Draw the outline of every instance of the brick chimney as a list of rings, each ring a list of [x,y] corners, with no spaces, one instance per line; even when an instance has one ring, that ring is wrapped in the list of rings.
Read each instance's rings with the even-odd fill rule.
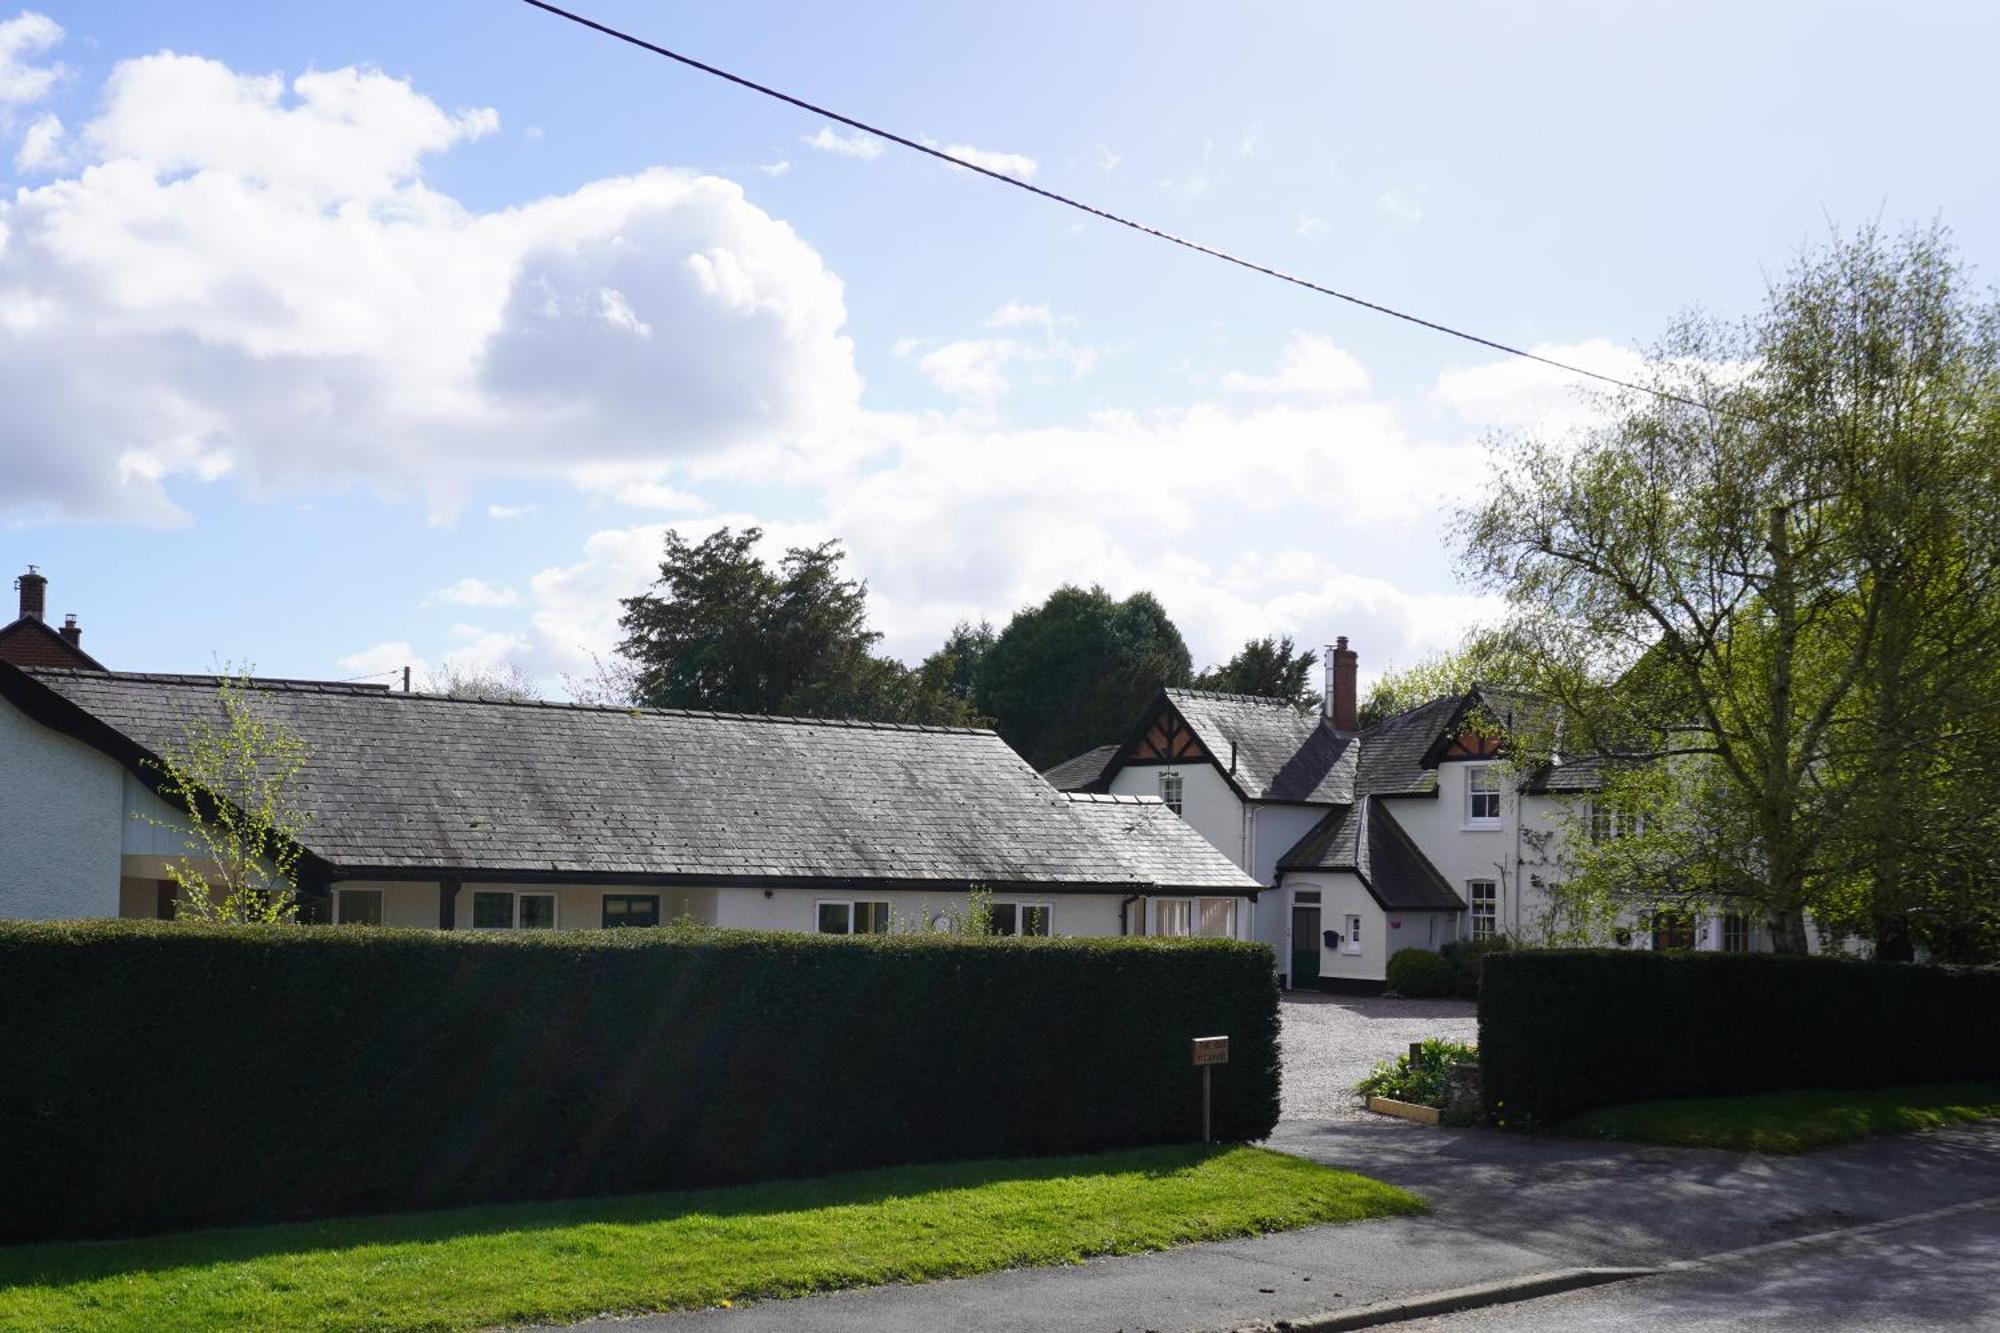
[[[1347,732],[1356,730],[1357,708],[1357,674],[1358,654],[1349,649],[1346,636],[1338,636],[1330,653],[1331,683],[1328,714],[1336,730]]]
[[[59,632],[62,638],[73,647],[80,648],[80,637],[81,633],[75,613],[68,613]]]
[[[30,565],[26,573],[16,579],[15,586],[20,592],[19,609],[20,618],[27,619],[44,620],[47,578],[39,574],[36,566]]]

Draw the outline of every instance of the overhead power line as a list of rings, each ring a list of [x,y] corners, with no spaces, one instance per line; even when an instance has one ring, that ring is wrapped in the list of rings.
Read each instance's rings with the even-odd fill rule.
[[[1543,355],[1391,307],[1219,249],[1034,184],[954,154],[929,143],[888,130],[713,65],[543,0],[522,0],[526,4],[609,37],[802,110],[1123,227],[1221,261],[1380,314],[1498,352],[1537,363],[1571,374],[1703,410],[1714,410],[1690,398]]]

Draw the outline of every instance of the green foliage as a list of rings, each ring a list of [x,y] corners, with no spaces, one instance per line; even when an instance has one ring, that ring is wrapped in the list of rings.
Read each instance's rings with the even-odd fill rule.
[[[956,662],[937,659],[914,671],[873,651],[881,635],[866,626],[866,585],[844,576],[838,542],[789,549],[773,571],[755,551],[763,531],[720,529],[696,545],[669,530],[655,588],[623,601],[621,658],[631,664],[630,694],[640,706],[959,725],[973,720],[969,703],[951,691]]]
[[[1479,1055],[1476,1045],[1430,1037],[1420,1042],[1414,1052],[1406,1052],[1392,1060],[1378,1062],[1374,1069],[1357,1087],[1363,1096],[1375,1096],[1442,1109],[1448,1101],[1450,1072],[1453,1065],[1477,1062]]]
[[[2000,971],[1869,962],[1820,956],[1536,949],[1486,959],[1479,1005],[1481,1060],[1488,1110],[1508,1123],[1547,1126],[1594,1107],[1679,1097],[1720,1096],[1808,1088],[1867,1088],[1952,1080],[2000,1078],[2000,1026],[1989,1019],[2000,1010]]]
[[[1194,687],[1218,692],[1288,699],[1303,711],[1317,711],[1321,705],[1320,691],[1313,681],[1313,669],[1319,659],[1313,650],[1296,650],[1291,636],[1276,638],[1268,636],[1246,642],[1242,649],[1221,666],[1213,666],[1196,675],[1191,682]]]
[[[1673,1099],[1601,1108],[1561,1122],[1555,1131],[1566,1136],[1781,1154],[1802,1153],[1875,1135],[1912,1132],[2000,1117],[2000,1082],[1933,1084],[1873,1089],[1820,1089],[1734,1097]]]
[[[1941,227],[1888,241],[1871,228],[1801,258],[1743,325],[1687,318],[1649,353],[1645,382],[1670,396],[1607,396],[1602,423],[1571,438],[1516,440],[1486,500],[1461,518],[1459,541],[1470,571],[1511,601],[1506,638],[1524,669],[1517,679],[1560,707],[1564,757],[1654,761],[1672,770],[1644,834],[1613,854],[1583,848],[1563,892],[1597,899],[1598,915],[1661,903],[1734,904],[1765,921],[1782,951],[1804,952],[1806,917],[1870,940],[1881,958],[1911,958],[1919,943],[1959,958],[1999,951],[2000,818],[1990,798],[2000,766],[2000,556],[2000,305],[1971,285]]]
[[[721,1184],[946,1159],[1021,1156],[1184,1142],[1199,1132],[1200,1082],[1188,1066],[1187,1039],[1216,1032],[1232,1036],[1232,1062],[1214,1073],[1216,1135],[1225,1142],[1261,1139],[1276,1122],[1279,1089],[1277,993],[1269,948],[1226,940],[843,937],[698,929],[504,933],[214,927],[104,920],[96,923],[0,923],[0,1009],[9,1023],[0,1098],[0,1243],[517,1199],[572,1197]]]
[[[1087,590],[1065,585],[1037,606],[1018,611],[985,654],[979,670],[978,704],[1000,735],[1032,764],[1044,769],[1126,732],[1161,686],[1187,684],[1192,671],[1184,639],[1153,595],[1141,592],[1118,602],[1098,586]]]
[[[307,757],[306,745],[292,730],[256,711],[248,671],[219,677],[216,692],[220,722],[202,714],[186,720],[180,742],[163,747],[154,767],[159,774],[158,794],[178,812],[172,821],[139,816],[184,838],[184,854],[168,862],[165,873],[177,889],[177,912],[182,919],[230,924],[274,924],[295,921],[298,909],[296,870],[309,814],[299,806],[296,788]]]
[[[1455,992],[1460,998],[1475,999],[1479,997],[1484,961],[1494,954],[1508,952],[1515,947],[1513,941],[1503,935],[1496,935],[1480,941],[1460,940],[1448,943],[1442,947],[1439,954],[1451,962],[1455,971]]]
[[[1438,698],[1465,694],[1476,685],[1515,682],[1524,666],[1513,658],[1509,643],[1497,635],[1482,632],[1468,636],[1458,649],[1432,655],[1402,669],[1391,666],[1376,678],[1357,706],[1357,721],[1363,729]]]
[[[0,1251],[0,1327],[174,1333],[219,1329],[438,1330],[569,1323],[604,1314],[699,1309],[888,1282],[909,1283],[1239,1237],[1301,1226],[1420,1213],[1425,1205],[1407,1192],[1360,1176],[1258,1148],[1173,1146],[1095,1155],[903,1167],[704,1191],[371,1217],[135,1240],[16,1247]]]
[[[1397,951],[1388,961],[1385,975],[1388,989],[1410,998],[1441,998],[1453,996],[1457,992],[1458,969],[1454,962],[1437,952],[1421,948],[1408,948]]]

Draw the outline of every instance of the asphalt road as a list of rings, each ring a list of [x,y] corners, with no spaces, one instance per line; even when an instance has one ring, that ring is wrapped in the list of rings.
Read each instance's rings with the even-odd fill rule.
[[[1712,1333],[1752,1329],[1768,1333],[1951,1333],[2000,1329],[2000,1205],[1904,1224],[1862,1235],[1833,1237],[1747,1254],[1666,1274],[1526,1302],[1394,1325],[1405,1333],[1527,1333],[1559,1328],[1567,1333]]]

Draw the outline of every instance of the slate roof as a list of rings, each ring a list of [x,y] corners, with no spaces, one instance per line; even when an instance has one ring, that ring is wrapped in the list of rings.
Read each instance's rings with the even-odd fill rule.
[[[1335,807],[1277,862],[1279,871],[1329,870],[1353,872],[1385,910],[1464,911],[1466,904],[1395,819],[1387,802],[1364,795],[1351,804]]]
[[[1114,847],[1119,849],[1130,874],[1136,881],[1242,893],[1262,886],[1218,852],[1205,838],[1157,797],[1068,792],[1072,812],[1085,822],[1101,829]]]
[[[1146,815],[1115,821],[1058,793],[991,731],[584,706],[471,701],[327,682],[259,680],[252,693],[257,711],[294,729],[309,748],[300,801],[313,813],[305,848],[350,878],[441,869],[563,876],[644,876],[713,882],[851,879],[930,885],[978,882],[1123,891],[1259,887],[1179,821]],[[154,753],[178,740],[190,716],[220,717],[214,677],[0,668],[0,695],[136,765],[134,747]]]
[[[1351,736],[1336,731],[1322,715],[1302,712],[1286,699],[1167,687],[1163,694],[1225,772],[1233,765],[1232,780],[1250,799],[1280,802],[1327,803],[1352,800],[1356,768]]]
[[[1360,792],[1371,795],[1425,794],[1436,790],[1436,769],[1426,766],[1426,756],[1459,715],[1463,697],[1452,694],[1413,708],[1361,731],[1357,786]]]
[[[1063,791],[1083,791],[1098,782],[1121,746],[1115,743],[1097,747],[1045,770],[1042,775],[1050,784]]]

